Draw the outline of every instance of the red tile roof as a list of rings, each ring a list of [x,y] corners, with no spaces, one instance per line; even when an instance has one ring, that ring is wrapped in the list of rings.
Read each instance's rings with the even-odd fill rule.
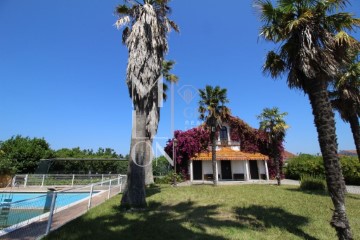
[[[231,149],[230,147],[222,147],[221,149],[216,151],[216,160],[269,160],[268,156],[264,155],[260,153],[247,153]],[[212,155],[211,151],[207,152],[202,152],[191,159],[194,160],[209,161],[212,159]]]
[[[283,158],[285,159],[289,159],[295,157],[296,157],[296,155],[292,153],[285,150],[284,149]]]

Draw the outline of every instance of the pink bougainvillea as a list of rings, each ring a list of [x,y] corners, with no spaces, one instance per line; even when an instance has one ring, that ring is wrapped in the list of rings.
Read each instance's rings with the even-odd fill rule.
[[[206,151],[209,144],[209,132],[201,126],[196,128],[185,131],[175,131],[174,135],[178,142],[176,148],[176,160],[179,173],[180,171],[184,176],[188,176],[188,160],[194,156],[198,153],[202,151]],[[174,140],[170,139],[165,147],[165,151],[169,156],[173,156],[173,141]]]
[[[240,142],[241,151],[252,153],[259,152],[265,155],[269,156],[270,160],[268,162],[269,174],[272,179],[276,175],[274,159],[275,150],[283,153],[284,149],[282,143],[277,146],[277,149],[273,149],[269,146],[268,139],[266,132],[261,131],[250,126],[242,120],[236,117],[229,116],[223,121],[230,125],[230,137],[232,141]],[[210,133],[203,125],[186,131],[175,131],[175,137],[178,141],[176,149],[176,159],[178,171],[188,178],[188,161],[197,154],[203,151],[208,151],[208,147],[210,143]],[[170,156],[173,156],[173,140],[169,139],[165,149],[166,153]],[[283,166],[283,158],[281,158],[280,165]]]

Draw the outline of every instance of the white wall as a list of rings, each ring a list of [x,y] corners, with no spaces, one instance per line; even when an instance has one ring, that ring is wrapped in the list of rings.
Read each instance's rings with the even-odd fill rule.
[[[232,174],[245,174],[245,161],[231,161]]]
[[[264,161],[260,160],[257,160],[258,167],[260,175],[261,174],[266,174],[265,165]]]
[[[202,161],[203,175],[206,174],[211,174],[213,173],[212,166],[212,161]]]

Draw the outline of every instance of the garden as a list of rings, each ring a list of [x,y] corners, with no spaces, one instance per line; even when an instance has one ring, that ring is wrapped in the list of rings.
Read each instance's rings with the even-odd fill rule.
[[[116,196],[100,206],[93,209],[81,217],[67,224],[63,227],[51,233],[46,239],[183,239],[317,239],[336,239],[336,232],[329,224],[332,212],[332,203],[328,195],[320,191],[306,192],[302,191],[296,186],[254,185],[214,186],[204,185],[196,185],[189,187],[172,187],[168,185],[155,185],[147,188],[147,196],[148,208],[144,210],[125,211],[118,206],[122,195]],[[360,211],[358,207],[360,202],[360,196],[348,194],[346,198],[348,216],[353,229],[354,239],[360,239]]]

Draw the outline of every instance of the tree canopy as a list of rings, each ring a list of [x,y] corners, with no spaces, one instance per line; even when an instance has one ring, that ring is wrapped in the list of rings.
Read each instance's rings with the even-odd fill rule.
[[[2,151],[2,158],[11,161],[11,165],[16,168],[18,173],[31,173],[35,171],[41,158],[51,158],[55,156],[54,151],[50,147],[49,143],[45,139],[24,137],[17,135],[5,141],[0,143],[0,151]]]

